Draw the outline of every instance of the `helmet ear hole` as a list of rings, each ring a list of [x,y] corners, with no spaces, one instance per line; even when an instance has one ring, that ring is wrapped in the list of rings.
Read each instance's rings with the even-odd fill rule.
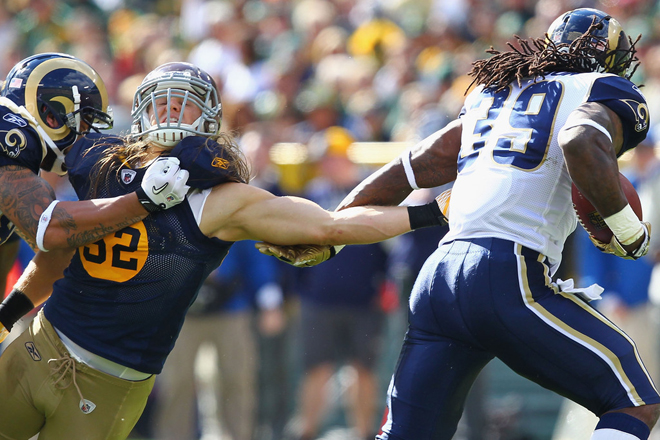
[[[65,114],[63,108],[55,108],[58,107],[63,107],[55,102],[51,107],[43,101],[39,107],[39,115],[41,120],[50,128],[54,129],[58,129],[64,125],[65,123],[61,115]]]

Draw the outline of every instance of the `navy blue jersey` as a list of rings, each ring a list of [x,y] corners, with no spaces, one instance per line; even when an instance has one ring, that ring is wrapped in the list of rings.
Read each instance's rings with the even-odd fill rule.
[[[218,267],[229,250],[231,243],[205,236],[199,229],[187,200],[168,210],[150,215],[142,221],[108,236],[93,244],[79,248],[61,280],[55,284],[53,293],[45,307],[46,318],[59,330],[81,347],[122,365],[147,373],[159,374],[167,356],[173,347],[187,311],[203,282],[213,269]],[[83,142],[77,142],[67,156],[70,181],[81,198],[87,198],[89,174],[106,145],[121,142],[120,138],[105,136],[90,136]],[[98,190],[98,197],[112,197],[136,191],[146,170],[122,168],[118,175],[112,174]],[[215,184],[228,180],[216,172]]]
[[[11,165],[16,165],[24,167],[32,171],[37,175],[44,153],[44,148],[42,145],[41,139],[36,131],[29,123],[26,119],[16,112],[4,105],[0,101],[0,167]],[[14,225],[4,216],[0,214],[0,245],[7,241],[13,233],[15,229]]]

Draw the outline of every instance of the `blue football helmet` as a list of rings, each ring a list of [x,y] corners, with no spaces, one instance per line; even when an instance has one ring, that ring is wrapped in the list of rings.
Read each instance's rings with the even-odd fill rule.
[[[168,148],[172,148],[186,136],[193,135],[209,137],[218,133],[220,129],[222,112],[220,97],[214,80],[209,74],[192,64],[180,62],[172,62],[161,65],[148,74],[144,79],[134,95],[131,134],[137,138],[149,141]],[[186,106],[196,106],[201,112],[201,116],[191,124],[185,124],[182,119]],[[166,100],[167,113],[165,122],[152,119],[153,110],[156,106],[156,102]],[[171,104],[173,97],[181,102],[181,108],[177,116],[170,117]]]
[[[584,60],[584,67],[591,71],[616,74],[620,76],[629,77],[628,70],[634,57],[635,51],[631,44],[629,37],[625,33],[621,25],[617,20],[600,10],[588,8],[580,8],[565,13],[558,17],[550,26],[547,32],[550,40],[557,45],[569,45],[591,29],[592,45],[594,56]]]
[[[62,174],[66,172],[63,162],[65,150],[75,142],[77,136],[86,134],[91,130],[112,129],[113,121],[108,104],[108,95],[104,83],[98,73],[86,63],[70,55],[58,53],[43,53],[26,58],[15,65],[9,73],[0,92],[0,96],[7,98],[20,107],[24,107],[36,120],[40,134],[48,148],[41,164],[42,169]]]

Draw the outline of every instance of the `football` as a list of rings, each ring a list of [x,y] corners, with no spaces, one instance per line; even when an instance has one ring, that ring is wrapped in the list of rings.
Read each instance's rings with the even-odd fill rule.
[[[604,221],[602,217],[590,202],[580,192],[574,184],[572,184],[572,200],[575,211],[582,226],[591,236],[602,242],[609,243],[613,235],[613,233]],[[619,176],[622,188],[631,207],[639,219],[642,220],[642,209],[640,200],[637,192],[629,180],[623,174],[619,173]]]

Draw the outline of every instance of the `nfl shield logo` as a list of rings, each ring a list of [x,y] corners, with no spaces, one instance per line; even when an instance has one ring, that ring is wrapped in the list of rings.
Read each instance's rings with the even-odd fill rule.
[[[129,184],[133,181],[136,174],[136,171],[128,169],[125,169],[121,170],[121,178],[123,183],[125,184]]]

